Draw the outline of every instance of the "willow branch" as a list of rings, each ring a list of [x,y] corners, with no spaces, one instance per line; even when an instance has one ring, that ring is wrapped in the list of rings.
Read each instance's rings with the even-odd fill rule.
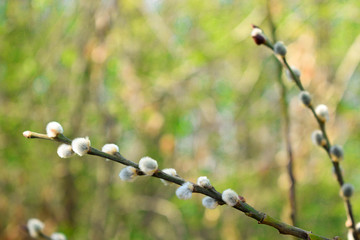
[[[333,166],[336,179],[341,189],[345,181],[340,167],[339,162],[332,160],[330,152],[331,144],[327,134],[325,126],[325,122],[320,119],[316,113],[312,103],[307,106],[309,108],[317,122],[322,133],[325,141],[323,148],[326,152]],[[360,239],[357,233],[356,228],[356,224],[353,213],[351,201],[349,199],[343,198],[344,203],[347,217],[346,225],[353,234],[354,240],[358,240]],[[299,76],[296,75],[293,70],[290,66],[285,55],[278,57],[279,61],[283,64],[284,68],[288,71],[300,91],[306,91],[302,84]],[[262,44],[274,51],[274,45],[264,33],[262,40]],[[253,26],[255,29],[259,27]]]
[[[29,226],[24,226],[24,224],[21,228],[25,231],[28,236],[33,239],[43,239],[48,240],[61,239],[59,238],[53,236],[56,235],[61,235],[65,237],[65,235],[61,233],[54,233],[51,236],[44,233],[42,229],[37,229],[35,235],[34,234],[29,228]],[[62,239],[64,238],[60,238]]]
[[[40,238],[47,240],[51,240],[53,239],[49,236],[41,232],[40,235],[39,233]]]
[[[278,230],[280,234],[291,235],[297,237],[301,239],[312,240],[330,240],[330,238],[323,237],[297,227],[287,224],[276,219],[264,213],[257,210],[250,205],[245,202],[244,198],[240,198],[243,199],[237,203],[233,208],[234,208],[242,212],[247,216],[256,220],[260,224],[268,225]],[[138,164],[125,158],[121,154],[117,154],[111,155],[92,147],[91,146],[87,154],[97,156],[108,159],[113,161],[127,166],[131,166],[137,169],[139,175],[144,175],[139,168]],[[200,186],[196,184],[193,184],[194,187],[193,192],[202,194],[210,197],[216,200],[220,206],[226,204],[222,199],[222,194],[215,189],[214,187],[210,188],[205,188]],[[62,134],[57,135],[57,137],[53,138],[48,137],[47,135],[29,131],[25,131],[23,135],[28,138],[34,138],[46,140],[54,141],[62,143],[71,144],[72,140],[66,137]],[[153,177],[165,180],[173,183],[178,185],[182,185],[188,181],[180,177],[176,176],[172,176],[165,173],[159,169],[151,176]],[[332,239],[339,239],[336,237]]]

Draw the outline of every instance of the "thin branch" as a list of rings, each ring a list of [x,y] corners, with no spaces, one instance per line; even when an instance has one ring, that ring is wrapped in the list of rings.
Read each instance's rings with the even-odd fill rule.
[[[47,240],[51,240],[53,239],[49,236],[41,232],[40,231],[39,236],[42,238]]]
[[[36,238],[48,240],[51,240],[56,239],[52,237],[54,235],[50,236],[46,234],[41,230],[38,229],[37,232],[38,233],[34,236],[31,235],[28,226],[22,226],[21,228],[25,231],[27,235],[28,235],[32,238]],[[58,233],[53,233],[55,234],[59,234],[63,235],[64,234]],[[55,238],[57,239],[59,239],[59,238]]]
[[[328,238],[313,234],[312,232],[301,229],[290,225],[273,218],[266,214],[257,210],[250,205],[246,203],[244,199],[243,200],[238,202],[233,208],[234,208],[244,213],[245,215],[258,221],[259,224],[264,224],[272,227],[278,230],[280,234],[291,235],[297,237],[301,239],[312,240],[331,240]],[[144,175],[139,168],[138,164],[127,159],[120,154],[111,155],[92,147],[91,146],[87,154],[93,155],[112,160],[112,161],[136,168],[140,175]],[[200,186],[196,184],[193,184],[194,188],[193,192],[202,194],[210,197],[216,200],[220,206],[226,204],[222,199],[222,194],[214,188],[205,188]],[[54,141],[62,143],[71,144],[72,140],[68,138],[61,134],[57,135],[57,137],[53,138],[48,137],[47,135],[29,131],[27,131],[22,134],[28,138],[35,138]],[[165,180],[174,183],[178,185],[182,185],[188,181],[180,177],[176,176],[172,176],[165,173],[159,169],[151,176],[153,177]],[[332,239],[339,239],[336,237]]]
[[[280,100],[282,111],[282,117],[284,124],[283,128],[286,148],[287,153],[288,157],[287,170],[288,175],[290,184],[289,191],[290,217],[292,225],[296,226],[296,182],[294,174],[294,160],[292,147],[290,133],[291,123],[289,115],[287,97],[287,90],[282,78],[282,67],[280,62],[276,61],[276,68],[278,84],[280,87]],[[276,27],[273,20],[271,10],[271,0],[267,0],[267,10],[268,20],[270,27],[271,34],[273,42],[277,41],[276,31]]]
[[[341,170],[339,162],[332,160],[330,152],[331,144],[328,137],[325,126],[325,122],[321,121],[317,114],[316,115],[315,109],[311,103],[307,107],[310,109],[313,115],[317,122],[325,140],[325,144],[323,148],[327,153],[333,165],[335,176],[340,188],[342,187],[345,181]],[[360,240],[356,230],[356,223],[355,221],[351,203],[349,199],[343,198],[347,217],[346,225],[353,234],[354,240]],[[290,66],[285,56],[278,57],[283,65],[289,72],[292,78],[297,86],[301,91],[305,91],[305,90],[301,82],[300,77],[295,74],[293,70]],[[267,47],[274,51],[274,45],[264,33],[263,38],[265,42],[263,44]]]

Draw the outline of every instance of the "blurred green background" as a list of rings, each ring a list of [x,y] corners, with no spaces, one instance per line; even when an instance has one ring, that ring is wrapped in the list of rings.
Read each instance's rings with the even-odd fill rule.
[[[122,182],[117,176],[123,166],[91,156],[61,159],[56,155],[57,143],[26,139],[21,135],[24,130],[43,132],[48,121],[61,122],[68,137],[89,136],[93,146],[99,148],[110,142],[118,144],[123,155],[136,162],[146,154],[158,160],[161,168],[174,167],[181,176],[192,181],[205,174],[220,192],[230,187],[246,198],[248,203],[256,208],[289,223],[288,179],[286,172],[287,160],[283,135],[279,89],[276,78],[275,60],[268,48],[256,46],[250,36],[251,24],[259,25],[269,34],[267,1],[215,0],[209,1],[191,0],[97,1],[1,0],[0,8],[0,239],[28,239],[21,227],[30,218],[37,217],[46,223],[45,233],[60,231],[73,239],[290,239],[226,206],[211,210],[202,208],[200,194],[187,201],[178,200],[175,195],[176,186],[164,186],[159,180],[143,177],[132,183]],[[360,188],[359,160],[360,94],[359,76],[360,46],[360,1],[278,1],[272,0],[270,5],[279,38],[287,44],[289,61],[302,71],[303,84],[313,95],[315,104],[326,103],[330,109],[331,119],[327,127],[331,142],[344,145],[346,155],[343,167],[346,181],[353,183],[356,189]],[[329,237],[346,235],[344,205],[338,194],[339,189],[331,171],[331,164],[324,151],[312,145],[309,135],[318,127],[310,112],[299,104],[296,87],[284,78],[290,107],[291,135],[295,159],[295,174],[297,179],[298,227]],[[357,192],[353,198],[354,215],[360,220],[360,196]]]

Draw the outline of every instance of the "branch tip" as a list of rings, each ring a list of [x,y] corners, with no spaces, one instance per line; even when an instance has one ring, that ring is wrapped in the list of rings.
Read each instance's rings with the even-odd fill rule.
[[[27,130],[28,131],[24,131],[23,134],[23,136],[27,138],[31,138],[32,134],[32,132]]]

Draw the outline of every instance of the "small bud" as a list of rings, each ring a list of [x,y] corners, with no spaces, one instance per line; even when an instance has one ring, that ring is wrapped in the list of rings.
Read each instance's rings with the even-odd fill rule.
[[[357,233],[360,233],[360,222],[358,222],[355,227]]]
[[[181,199],[186,200],[191,198],[192,197],[192,193],[194,188],[193,184],[189,182],[186,182],[176,190],[176,194],[179,199]]]
[[[177,174],[176,170],[173,168],[168,168],[161,170],[168,175],[172,176],[176,176]],[[160,179],[161,181],[164,185],[168,185],[169,183],[169,182],[163,179]]]
[[[46,132],[48,137],[53,138],[57,136],[58,134],[62,134],[63,133],[63,129],[61,125],[57,122],[53,121],[51,122],[49,122],[46,127]]]
[[[346,221],[345,220],[345,224],[344,224],[346,228],[351,228],[352,226],[352,220],[348,217]]]
[[[202,176],[197,179],[197,184],[202,187],[207,188],[211,188],[212,186],[209,179],[206,176]]]
[[[239,203],[240,200],[238,194],[234,191],[230,189],[225,190],[222,194],[222,200],[227,204],[230,206],[234,206],[238,203]]]
[[[300,79],[301,73],[299,69],[294,66],[291,66],[291,69],[297,79]],[[294,81],[295,80],[291,73],[287,68],[286,70],[286,74],[288,78],[290,81]]]
[[[119,147],[117,145],[113,144],[106,144],[102,147],[102,151],[108,154],[112,155],[116,153],[117,152],[119,152]]]
[[[256,44],[259,45],[264,44],[266,41],[266,39],[261,29],[258,27],[254,25],[253,26],[253,31],[252,29],[251,35]]]
[[[354,235],[353,237],[354,234],[352,229],[348,229],[347,240],[355,240]]]
[[[140,170],[146,174],[147,175],[152,175],[157,171],[158,167],[157,161],[149,157],[142,157],[139,162],[139,166]]]
[[[280,42],[276,42],[274,45],[274,52],[279,55],[284,57],[286,55],[287,51],[286,47],[285,47],[284,43],[279,41]]]
[[[329,121],[329,116],[328,107],[326,105],[322,104],[321,104],[316,107],[315,111],[319,119],[323,122]]]
[[[80,156],[82,156],[86,154],[90,149],[90,141],[88,137],[84,138],[76,138],[73,140],[71,145],[74,152]]]
[[[312,133],[311,137],[313,144],[320,146],[324,146],[326,145],[326,141],[324,137],[322,132],[320,130],[316,130]]]
[[[24,137],[29,138],[31,137],[31,131],[24,131],[23,134]]]
[[[210,209],[214,209],[218,206],[218,202],[214,199],[208,196],[207,196],[203,198],[202,201],[202,205],[207,208]]]
[[[27,227],[29,234],[32,238],[37,238],[44,228],[44,223],[37,219],[33,218],[31,219],[29,219],[27,223]]]
[[[353,195],[354,189],[353,185],[348,183],[344,183],[341,188],[340,192],[340,196],[344,197],[342,198],[348,199]]]
[[[338,162],[342,160],[344,156],[344,152],[342,147],[339,145],[332,145],[330,149],[330,153],[331,157],[334,162]]]
[[[119,152],[119,147],[117,145],[113,144],[106,144],[102,147],[102,151],[108,154],[113,155],[118,152]],[[109,161],[109,159],[104,159],[107,161]]]
[[[121,180],[130,182],[134,180],[137,175],[137,171],[136,168],[135,168],[131,166],[128,166],[124,168],[120,171],[119,176]]]
[[[72,149],[71,145],[66,144],[62,144],[58,147],[57,152],[58,156],[61,158],[68,158],[74,155],[74,151]]]
[[[64,234],[60,233],[54,233],[50,236],[51,240],[66,240],[66,236]]]
[[[308,93],[310,92],[305,91],[301,91],[299,95],[299,98],[304,105],[309,107],[311,104],[312,99],[310,94]]]

